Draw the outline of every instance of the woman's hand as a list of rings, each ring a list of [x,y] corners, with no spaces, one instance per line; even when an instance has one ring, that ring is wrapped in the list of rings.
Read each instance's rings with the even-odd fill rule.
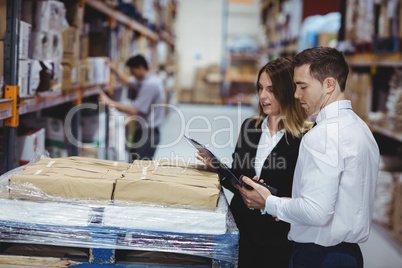
[[[215,168],[208,159],[208,158],[199,151],[198,151],[196,155],[195,156],[196,159],[202,162],[209,168],[215,169]]]

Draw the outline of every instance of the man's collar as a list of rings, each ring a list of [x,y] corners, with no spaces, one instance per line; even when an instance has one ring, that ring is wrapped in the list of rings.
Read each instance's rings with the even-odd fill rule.
[[[326,119],[334,118],[339,116],[339,110],[344,109],[352,109],[351,103],[350,100],[340,100],[342,101],[337,101],[330,104],[325,107],[319,112],[317,116],[316,121],[318,123],[323,120]]]

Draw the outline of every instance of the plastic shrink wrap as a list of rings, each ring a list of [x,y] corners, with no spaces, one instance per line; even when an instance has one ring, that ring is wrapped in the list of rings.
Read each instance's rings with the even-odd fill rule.
[[[59,246],[94,248],[158,251],[195,255],[237,264],[239,233],[223,192],[221,192],[217,207],[213,209],[176,205],[153,204],[125,201],[110,201],[90,199],[66,199],[48,195],[29,183],[17,184],[10,186],[9,179],[12,175],[21,173],[26,166],[22,166],[0,176],[0,242],[39,244]],[[10,198],[11,187],[19,187],[20,199]],[[21,198],[21,194],[27,196],[29,200]]]

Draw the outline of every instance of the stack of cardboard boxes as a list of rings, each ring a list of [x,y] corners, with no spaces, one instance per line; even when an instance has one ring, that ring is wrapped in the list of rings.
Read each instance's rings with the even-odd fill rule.
[[[192,97],[192,102],[196,103],[215,104],[221,104],[220,88],[220,84],[221,78],[219,67],[218,65],[211,65],[205,68],[201,67],[197,68],[193,92]]]
[[[351,100],[352,105],[353,109],[356,113],[358,115],[364,120],[368,120],[368,115],[371,110],[372,86],[372,81],[370,73],[361,72],[357,72],[351,71],[349,74],[347,81],[346,88],[345,92],[347,99]]]
[[[10,197],[34,200],[63,201],[69,202],[73,199],[90,199],[111,200],[191,206],[209,208],[216,208],[220,193],[220,185],[217,174],[206,170],[197,166],[182,162],[165,160],[159,161],[136,161],[132,164],[114,161],[75,157],[66,158],[44,158],[35,164],[27,167],[20,173],[10,177]]]

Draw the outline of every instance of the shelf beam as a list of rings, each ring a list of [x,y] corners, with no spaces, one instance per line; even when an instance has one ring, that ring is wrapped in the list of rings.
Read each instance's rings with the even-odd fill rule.
[[[347,61],[350,66],[355,67],[368,67],[372,66],[389,67],[402,67],[402,53],[394,53],[390,54],[360,54],[350,55],[346,56]]]
[[[124,14],[109,7],[105,4],[104,3],[97,0],[86,0],[85,3],[89,6],[108,16],[113,18],[118,22],[119,22],[127,26],[132,29],[132,30],[137,31],[154,40],[159,40],[159,35],[143,25],[132,19]]]

